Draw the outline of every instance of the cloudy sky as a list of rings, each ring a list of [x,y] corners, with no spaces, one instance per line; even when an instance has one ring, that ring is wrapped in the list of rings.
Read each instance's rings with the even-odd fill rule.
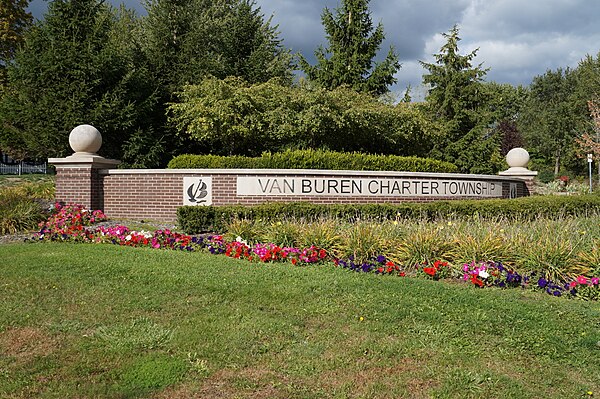
[[[595,0],[371,0],[370,7],[374,24],[383,23],[386,39],[380,54],[384,57],[390,45],[394,45],[403,66],[397,74],[398,83],[393,89],[400,97],[409,83],[413,87],[414,96],[420,97],[424,91],[421,85],[422,69],[418,61],[432,62],[433,56],[445,42],[440,33],[446,32],[455,24],[459,24],[462,41],[458,45],[463,55],[479,47],[478,55],[475,61],[490,69],[485,80],[506,83],[528,85],[533,77],[550,69],[575,67],[587,53],[595,57],[600,50],[600,1]],[[273,22],[278,25],[285,46],[312,59],[314,50],[320,44],[327,45],[320,19],[323,8],[336,9],[339,0],[255,0],[266,16],[273,16]],[[40,18],[47,3],[43,0],[31,0],[30,7],[36,17]],[[124,3],[144,14],[144,8],[139,0],[111,0],[113,4]]]

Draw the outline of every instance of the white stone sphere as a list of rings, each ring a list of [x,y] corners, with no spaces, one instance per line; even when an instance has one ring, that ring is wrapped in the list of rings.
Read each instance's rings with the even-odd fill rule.
[[[99,131],[93,126],[84,124],[76,127],[71,131],[69,138],[69,143],[72,149],[77,153],[90,153],[95,154],[100,148],[102,144],[102,137]]]
[[[512,167],[526,168],[530,158],[529,153],[525,149],[521,148],[513,148],[507,153],[506,157],[506,161],[510,168],[514,168]]]

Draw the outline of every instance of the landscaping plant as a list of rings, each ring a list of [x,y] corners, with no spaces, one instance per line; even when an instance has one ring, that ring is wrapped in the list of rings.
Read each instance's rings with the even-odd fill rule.
[[[533,221],[525,237],[510,229],[502,240],[514,240],[505,242],[494,239],[491,230],[484,235],[489,243],[482,246],[478,245],[476,236],[464,236],[474,222],[481,230],[480,221],[449,221],[434,228],[424,223],[395,222],[379,225],[363,222],[341,227],[330,222],[321,222],[317,236],[330,238],[333,243],[340,243],[336,250],[311,244],[299,247],[289,244],[303,241],[299,239],[311,226],[294,226],[290,223],[275,223],[264,229],[248,221],[239,221],[231,225],[240,229],[234,232],[254,236],[251,243],[240,235],[233,240],[222,235],[191,236],[166,229],[152,232],[131,230],[124,226],[93,228],[92,223],[106,219],[101,211],[89,211],[78,205],[56,206],[56,213],[49,218],[35,238],[36,241],[74,241],[96,243],[110,243],[119,245],[192,251],[201,250],[256,262],[290,262],[294,265],[319,264],[332,262],[335,266],[357,272],[404,276],[424,277],[436,280],[458,277],[478,287],[516,287],[540,289],[553,296],[568,295],[585,299],[597,299],[600,291],[598,276],[589,274],[590,268],[582,267],[575,262],[576,256],[571,244],[553,238],[547,238],[548,245],[525,247],[526,238],[538,235],[557,221],[542,222],[535,232]],[[522,252],[513,265],[496,259],[476,259],[480,256],[493,257],[504,252],[499,250],[513,244],[520,239]],[[452,231],[459,231],[463,240],[477,251],[467,252],[474,259],[464,263],[464,251],[452,236]],[[590,248],[596,241],[585,241],[584,234],[579,233],[578,248]],[[279,238],[277,243],[262,240],[259,231],[268,237]],[[490,229],[498,227],[491,223]]]

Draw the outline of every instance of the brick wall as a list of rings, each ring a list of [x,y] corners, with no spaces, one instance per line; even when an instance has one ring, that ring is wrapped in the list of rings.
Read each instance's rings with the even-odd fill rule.
[[[237,176],[268,176],[276,173],[280,177],[323,177],[323,174],[297,173],[290,171],[270,171],[210,170],[126,170],[110,169],[94,174],[89,178],[95,181],[90,188],[86,188],[86,182],[77,182],[78,178],[85,179],[85,174],[76,170],[57,174],[57,194],[60,190],[61,198],[79,198],[86,203],[99,204],[98,209],[102,209],[109,217],[142,220],[160,220],[175,221],[177,208],[182,206],[184,192],[183,177],[212,177],[212,190],[213,206],[238,204],[245,205],[254,205],[266,202],[293,202],[302,201],[323,204],[354,203],[381,203],[426,202],[438,200],[448,200],[481,198],[477,196],[428,197],[356,196],[332,195],[328,196],[300,196],[280,195],[268,197],[264,196],[236,196]],[[520,179],[491,176],[445,175],[443,179],[467,180],[486,179],[502,186],[502,198],[509,198],[510,183],[517,184],[517,197],[530,195],[526,184]],[[329,176],[338,178],[355,177],[359,173],[361,178],[377,178],[401,175],[403,179],[418,179],[409,173],[373,172],[357,172],[351,174],[331,171]],[[100,198],[89,200],[91,193]],[[427,178],[432,178],[436,174],[429,174]]]
[[[97,192],[96,188],[98,187],[97,180],[93,178],[97,174],[97,170],[93,170],[91,166],[89,167],[60,167],[56,169],[56,192],[55,197],[57,201],[62,202],[76,203],[81,204],[88,208],[99,208],[100,203],[92,200],[93,194]]]

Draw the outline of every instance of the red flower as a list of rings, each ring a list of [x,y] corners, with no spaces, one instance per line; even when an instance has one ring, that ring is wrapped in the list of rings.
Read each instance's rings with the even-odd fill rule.
[[[384,268],[383,267],[379,267],[378,270],[379,273],[383,273],[384,272]]]
[[[477,275],[471,275],[470,277],[470,281],[474,284],[480,287],[483,287],[484,283],[479,278],[478,280]]]
[[[438,270],[442,267],[444,267],[448,266],[448,264],[447,262],[443,262],[439,260],[438,260],[434,262],[434,269],[435,267],[437,271]]]
[[[406,275],[406,273],[404,272],[400,272],[399,275],[401,277],[405,277]]]
[[[293,265],[296,265],[297,263],[297,259],[296,258],[292,258],[291,261]]]
[[[437,270],[435,267],[424,267],[423,270],[423,272],[429,275],[434,276],[436,274]]]

